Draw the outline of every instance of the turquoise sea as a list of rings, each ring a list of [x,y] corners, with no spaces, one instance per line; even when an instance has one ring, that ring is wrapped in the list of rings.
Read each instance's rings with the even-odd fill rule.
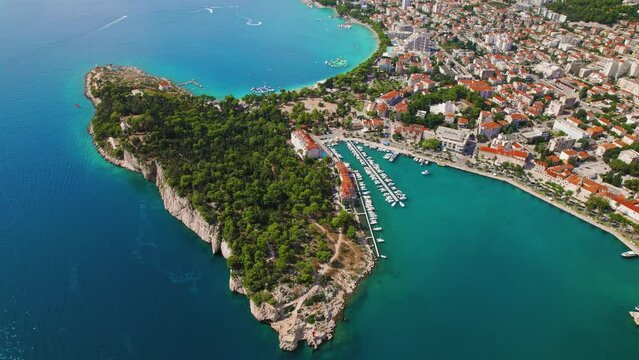
[[[251,318],[246,298],[228,293],[228,271],[221,258],[211,256],[208,247],[164,210],[156,189],[139,176],[105,163],[94,149],[85,130],[94,110],[82,94],[83,75],[96,64],[113,63],[133,65],[177,81],[197,80],[206,87],[202,92],[218,96],[245,94],[250,87],[266,83],[277,88],[294,88],[315,83],[340,71],[323,66],[324,60],[342,56],[355,65],[376,50],[373,36],[363,27],[341,30],[329,10],[310,9],[297,0],[6,0],[0,2],[0,359],[159,359],[248,358],[387,358],[396,357],[446,359],[472,358],[483,359],[632,359],[637,357],[636,340],[639,333],[631,324],[626,311],[639,303],[638,262],[620,260],[621,245],[611,237],[509,186],[449,169],[434,168],[432,176],[420,177],[418,166],[403,157],[386,168],[409,197],[407,209],[388,208],[377,199],[384,231],[386,262],[382,262],[353,298],[333,341],[314,354],[306,348],[292,354],[279,352],[275,332]]]

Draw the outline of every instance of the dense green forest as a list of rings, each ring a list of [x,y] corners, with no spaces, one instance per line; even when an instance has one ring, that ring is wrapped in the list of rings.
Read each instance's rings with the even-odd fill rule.
[[[623,0],[564,0],[551,3],[546,6],[550,9],[567,16],[569,21],[577,21],[596,22],[611,25],[623,19],[631,19],[639,22],[639,14],[637,13],[639,6],[635,5],[631,6],[623,5]]]
[[[210,222],[219,224],[223,238],[230,244],[233,253],[228,262],[229,266],[243,277],[243,284],[255,298],[268,296],[264,291],[283,281],[309,283],[316,280],[318,263],[328,261],[331,253],[323,239],[310,224],[314,219],[329,225],[335,214],[332,198],[336,179],[332,169],[324,161],[300,160],[287,143],[289,136],[288,117],[278,109],[275,102],[265,99],[250,109],[243,109],[237,99],[227,98],[215,105],[209,96],[172,95],[149,91],[143,96],[133,96],[127,86],[107,83],[93,93],[103,101],[97,107],[93,123],[96,140],[102,147],[110,136],[120,139],[124,148],[146,161],[157,161],[165,171],[169,184],[192,203]],[[123,135],[118,123],[125,116],[130,127]]]

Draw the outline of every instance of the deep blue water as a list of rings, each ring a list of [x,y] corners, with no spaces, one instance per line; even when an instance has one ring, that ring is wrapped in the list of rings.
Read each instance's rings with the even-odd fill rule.
[[[0,359],[105,359],[248,358],[281,356],[274,331],[251,318],[245,298],[228,293],[228,271],[223,261],[210,255],[210,249],[164,210],[155,187],[138,176],[105,163],[95,151],[86,130],[94,109],[83,96],[83,75],[96,64],[113,63],[133,65],[177,81],[197,79],[210,95],[243,94],[256,85],[293,88],[319,81],[339,72],[324,65],[324,60],[342,55],[354,65],[371,55],[377,44],[366,28],[339,29],[329,10],[310,9],[296,0],[171,1],[167,0],[20,0],[0,2]],[[236,5],[240,7],[202,10],[209,6]],[[247,26],[249,19],[262,26]],[[106,25],[126,15],[125,20]]]
[[[295,0],[180,1],[152,0],[6,0],[0,3],[0,359],[161,359],[317,357],[324,358],[354,358],[515,359],[636,359],[638,334],[626,312],[639,303],[638,262],[624,261],[618,255],[624,249],[614,238],[508,185],[449,169],[434,168],[431,178],[418,176],[419,167],[404,158],[384,166],[410,198],[406,209],[390,208],[376,198],[386,240],[382,251],[388,255],[351,301],[334,340],[312,355],[307,348],[293,354],[280,353],[274,331],[251,318],[246,298],[228,293],[228,271],[222,259],[211,255],[208,247],[164,210],[156,189],[139,176],[107,164],[98,156],[85,129],[94,111],[82,94],[82,77],[94,64],[115,63],[141,66],[147,71],[181,81],[197,78],[211,95],[243,94],[252,86],[264,84],[291,88],[313,83],[337,72],[324,66],[322,61],[342,55],[354,65],[375,50],[374,38],[363,28],[340,30],[328,11],[312,10]],[[239,5],[238,8],[203,10],[211,6]],[[247,26],[248,18],[262,26]],[[126,15],[123,21],[105,26]]]

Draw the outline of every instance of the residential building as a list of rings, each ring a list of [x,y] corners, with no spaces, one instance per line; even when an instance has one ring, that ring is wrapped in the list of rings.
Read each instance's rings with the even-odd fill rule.
[[[291,142],[294,148],[296,153],[302,158],[321,158],[321,149],[319,145],[305,130],[295,130],[291,132]]]
[[[561,131],[569,137],[577,140],[589,137],[588,133],[584,130],[580,128],[580,127],[569,121],[564,119],[557,119],[553,125],[553,130]]]
[[[627,149],[620,152],[619,157],[618,155],[618,160],[622,161],[627,164],[630,164],[639,162],[639,152],[636,151],[631,149]]]

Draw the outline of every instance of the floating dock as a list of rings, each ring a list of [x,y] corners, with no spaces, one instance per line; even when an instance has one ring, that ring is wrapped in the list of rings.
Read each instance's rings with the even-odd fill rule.
[[[370,234],[369,238],[371,239],[374,246],[375,252],[378,258],[381,257],[380,254],[377,244],[375,240],[374,233],[368,213],[368,209],[366,207],[363,203],[363,198],[361,189],[359,185],[359,181],[356,180],[355,182],[357,189],[360,201],[362,203],[362,207],[364,211],[364,216],[365,214],[367,224]],[[354,175],[360,173],[356,170],[354,170]]]
[[[377,164],[372,163],[367,159],[366,155],[355,146],[351,141],[347,141],[348,148],[352,151],[356,158],[364,167],[364,169],[367,173],[374,181],[378,187],[383,189],[382,193],[387,194],[390,198],[392,203],[399,203],[400,207],[405,207],[405,205],[402,201],[406,198],[397,194],[402,194],[394,185],[391,180],[389,185],[384,177],[380,175],[377,169],[374,165]],[[391,186],[396,188],[392,190]]]

